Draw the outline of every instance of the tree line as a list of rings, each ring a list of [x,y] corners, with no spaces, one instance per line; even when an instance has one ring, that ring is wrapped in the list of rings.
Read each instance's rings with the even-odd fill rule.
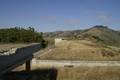
[[[46,43],[45,39],[44,41],[42,34],[43,36],[42,32],[39,32],[35,31],[35,29],[31,27],[28,27],[27,29],[19,27],[16,27],[12,28],[0,29],[0,43],[31,43],[35,42],[42,43],[44,46]]]

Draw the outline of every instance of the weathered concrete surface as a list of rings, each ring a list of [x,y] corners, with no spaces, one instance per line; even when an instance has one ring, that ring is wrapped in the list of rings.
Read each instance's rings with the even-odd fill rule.
[[[0,53],[0,57],[2,55],[11,55],[16,53],[17,48],[11,48],[11,49],[7,51],[2,51],[4,52]]]
[[[33,67],[34,65],[37,66],[43,66],[56,67],[78,67],[83,66],[90,67],[103,66],[119,66],[120,68],[120,61],[77,61],[63,60],[39,60],[33,59],[32,62]]]
[[[7,51],[13,48],[18,48],[25,47],[30,45],[32,44],[21,44],[23,43],[19,44],[14,44],[10,43],[12,44],[8,43],[10,44],[0,44],[0,52],[2,52]]]
[[[0,56],[0,74],[4,73],[16,67],[16,66],[20,66],[19,65],[24,63],[29,60],[32,59],[34,53],[40,50],[41,49],[41,45],[36,43],[36,44],[27,45],[27,46],[19,48],[16,50],[15,54],[10,55],[6,55]]]

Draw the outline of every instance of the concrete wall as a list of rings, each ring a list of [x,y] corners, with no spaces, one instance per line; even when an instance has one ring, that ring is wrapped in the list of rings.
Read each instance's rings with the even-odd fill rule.
[[[55,46],[60,45],[58,44],[64,41],[67,41],[65,39],[61,38],[55,38]]]
[[[34,53],[41,49],[41,45],[39,44],[34,44],[32,45],[20,48],[17,49],[15,53],[16,54],[5,56],[7,55],[0,56],[0,73],[5,70],[7,70],[7,68],[13,67],[14,69],[14,65],[19,66],[19,64],[22,64],[26,62],[24,61],[31,59],[32,58]]]
[[[120,61],[77,61],[63,60],[39,60],[33,59],[32,61],[32,65],[35,66],[42,67],[40,66],[53,67],[76,67],[85,66],[90,67],[103,66],[119,66],[120,68]]]

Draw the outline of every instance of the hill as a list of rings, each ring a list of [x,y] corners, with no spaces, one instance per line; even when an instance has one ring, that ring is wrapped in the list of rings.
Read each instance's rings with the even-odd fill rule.
[[[95,26],[91,28],[83,30],[79,30],[67,31],[61,31],[46,33],[44,33],[44,37],[49,37],[53,38],[60,37],[64,37],[72,39],[85,40],[91,41],[97,43],[104,45],[105,43],[105,45],[114,46],[120,47],[120,32],[118,31],[113,30],[107,27],[107,26],[97,25],[99,26]]]
[[[120,60],[120,37],[119,32],[111,29],[105,26],[95,26],[93,27],[88,29],[82,30],[66,31],[68,32],[64,31],[60,33],[52,32],[52,37],[51,34],[49,34],[52,38],[61,37],[71,38],[71,39],[64,40],[59,43],[55,44],[55,47],[51,49],[46,51],[43,56],[38,56],[38,58],[42,59],[46,59],[59,60],[63,59],[64,60],[114,60],[112,61],[116,60]],[[71,35],[69,36],[63,36],[65,35]],[[55,35],[55,36],[53,35],[54,33]],[[59,36],[60,35],[62,36]]]
[[[50,32],[44,33],[43,36],[46,37],[54,38],[61,37],[73,38],[76,34],[78,34],[82,33],[82,30],[73,30],[71,31],[62,31]]]
[[[107,28],[109,27],[103,26],[97,26],[93,27],[84,31],[84,32],[77,36],[81,39],[88,40],[89,40],[93,42],[101,43],[104,44],[112,46],[120,46],[120,36],[117,31]]]

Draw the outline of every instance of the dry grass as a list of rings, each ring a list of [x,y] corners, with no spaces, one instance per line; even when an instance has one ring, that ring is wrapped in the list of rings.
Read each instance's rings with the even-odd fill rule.
[[[120,60],[120,54],[119,56],[120,51],[119,49],[115,50],[116,49],[110,49],[106,47],[100,45],[87,41],[79,41],[76,40],[72,41],[66,41],[62,42],[56,46],[56,47],[49,51],[49,53],[45,55],[40,57],[40,59],[58,59],[73,60]]]
[[[58,69],[58,73],[57,80],[120,80],[120,68],[118,67],[88,67],[90,68],[86,67],[80,67],[78,68],[64,68]]]
[[[52,78],[56,77],[57,79],[55,80],[120,80],[120,67],[78,67],[72,68],[66,67],[62,68],[64,67],[60,68],[55,68],[57,69],[53,68],[56,70],[57,74],[57,75]],[[40,67],[39,68],[34,66],[34,69],[30,72],[32,72],[37,69],[41,71],[41,70],[50,69],[52,68],[48,68]],[[36,73],[30,76],[33,77],[35,75],[40,78],[38,79],[41,80],[41,78],[38,76],[36,75],[39,75],[38,73],[36,74]],[[48,77],[44,77],[44,80],[50,80],[46,78]],[[44,75],[48,75],[46,74],[48,73],[44,74]],[[35,79],[30,79],[33,80]]]

